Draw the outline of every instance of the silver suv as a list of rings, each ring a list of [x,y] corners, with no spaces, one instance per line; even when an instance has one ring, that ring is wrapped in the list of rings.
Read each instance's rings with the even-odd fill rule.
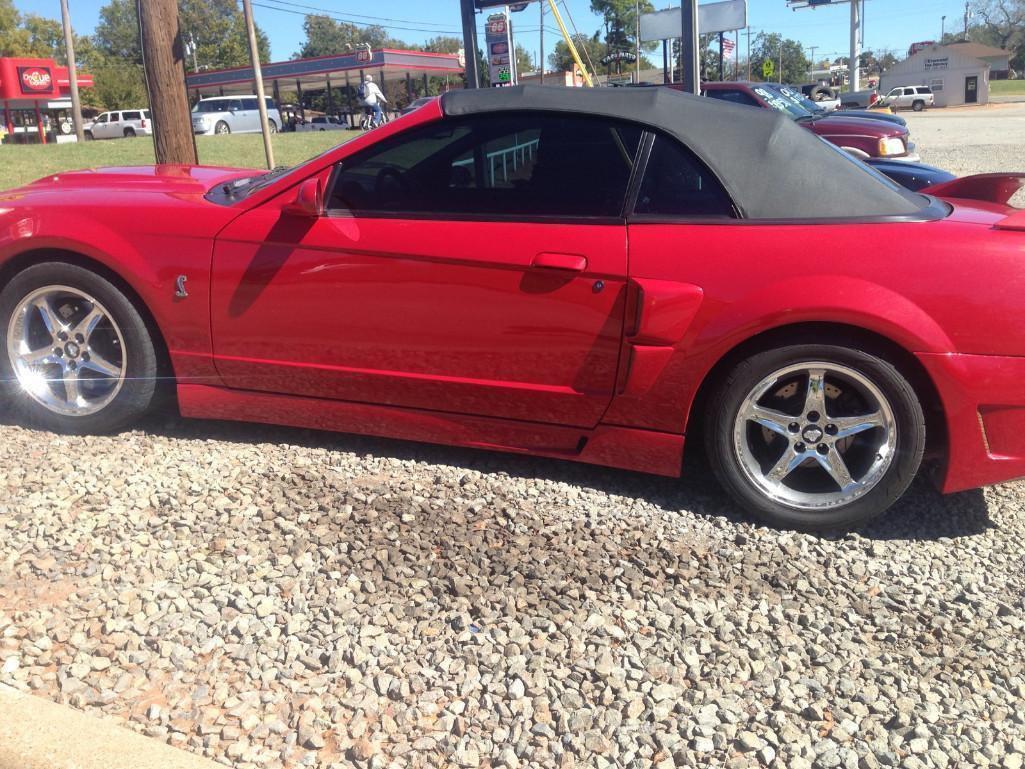
[[[894,88],[881,99],[880,103],[893,109],[911,109],[915,111],[921,111],[928,107],[934,106],[935,98],[930,86],[907,86]]]
[[[87,122],[83,127],[86,140],[101,139],[128,138],[136,136],[152,136],[152,123],[149,110],[137,109],[106,112],[100,114],[93,121]]]
[[[199,135],[261,132],[258,98],[254,95],[239,96],[206,98],[199,101],[192,109],[192,123],[194,133]],[[266,101],[270,132],[277,132],[282,124],[281,117],[272,99],[268,97]]]

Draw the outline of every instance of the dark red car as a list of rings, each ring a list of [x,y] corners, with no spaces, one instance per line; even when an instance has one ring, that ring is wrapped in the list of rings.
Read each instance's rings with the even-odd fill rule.
[[[672,476],[680,473],[686,436],[702,436],[716,474],[744,508],[778,525],[809,528],[851,527],[889,508],[928,459],[943,490],[953,491],[1025,476],[1025,218],[1005,204],[1021,180],[1012,175],[955,180],[932,195],[910,193],[771,110],[751,110],[667,90],[525,88],[452,92],[408,115],[294,168],[265,174],[207,167],[110,168],[55,175],[0,195],[0,374],[9,406],[32,424],[67,432],[116,431],[153,407],[162,378],[173,378],[177,405],[184,416],[266,422],[523,452]]]
[[[914,152],[906,126],[875,120],[868,120],[860,116],[853,117],[842,112],[835,112],[823,117],[812,113],[778,91],[778,85],[752,82],[709,82],[702,85],[702,92],[707,97],[742,105],[775,110],[786,115],[819,136],[862,159],[877,158],[908,162],[920,162],[920,156]]]

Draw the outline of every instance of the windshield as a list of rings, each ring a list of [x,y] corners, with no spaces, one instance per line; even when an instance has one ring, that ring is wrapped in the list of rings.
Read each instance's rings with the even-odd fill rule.
[[[771,107],[790,116],[795,119],[807,118],[812,117],[812,113],[803,107],[777,91],[778,86],[766,84],[759,84],[753,88],[754,92]]]
[[[817,116],[828,111],[807,97],[801,92],[793,88],[786,86],[777,86],[773,89],[798,106]]]

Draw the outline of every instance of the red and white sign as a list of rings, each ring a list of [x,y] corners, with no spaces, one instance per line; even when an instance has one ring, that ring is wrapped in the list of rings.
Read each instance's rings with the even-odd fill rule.
[[[18,73],[21,91],[25,94],[48,93],[53,91],[53,79],[49,68],[34,66],[28,67],[18,67]]]
[[[364,64],[369,63],[372,59],[372,50],[361,48],[356,51],[356,60],[358,64]]]

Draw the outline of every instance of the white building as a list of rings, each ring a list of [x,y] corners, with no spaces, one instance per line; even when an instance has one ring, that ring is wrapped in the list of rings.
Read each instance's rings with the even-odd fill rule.
[[[934,45],[922,50],[883,73],[879,89],[882,94],[888,93],[893,87],[923,85],[930,86],[935,96],[936,106],[957,106],[967,104],[986,104],[989,100],[989,83],[992,58],[985,60],[976,57],[977,51],[961,43],[943,46]]]

